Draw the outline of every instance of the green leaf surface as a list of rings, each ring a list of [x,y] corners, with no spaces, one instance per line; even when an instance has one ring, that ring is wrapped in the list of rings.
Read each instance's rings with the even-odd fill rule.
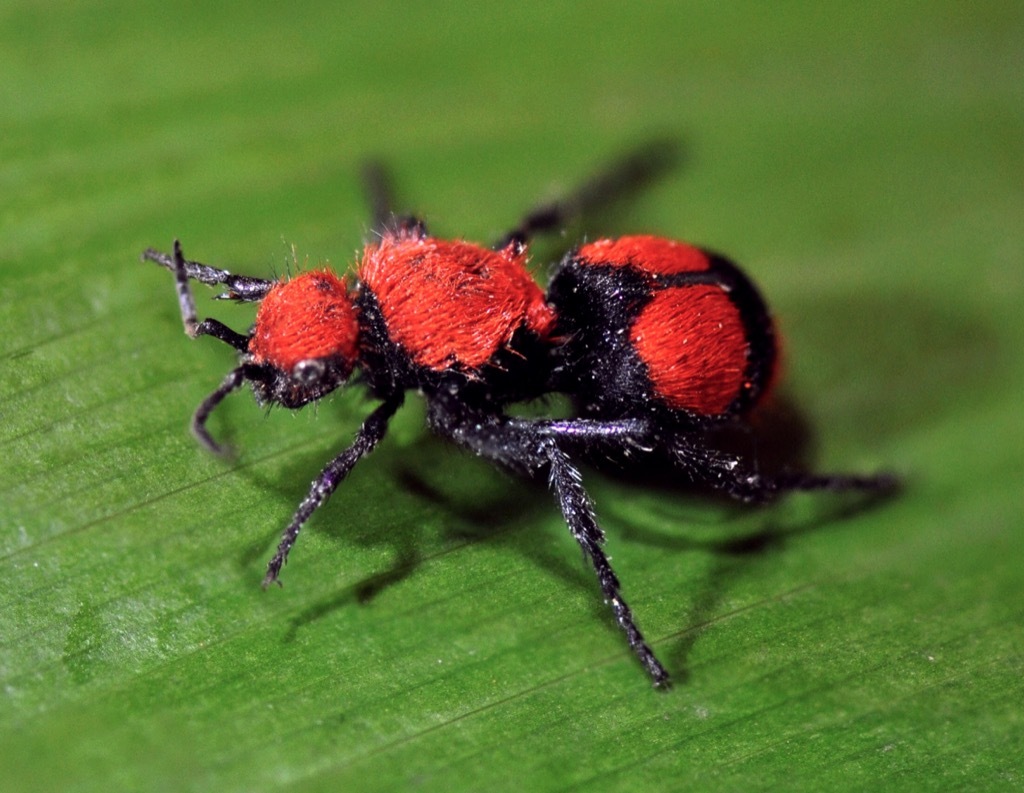
[[[498,10],[485,4],[257,3],[242,8],[173,2],[6,3],[0,13],[0,551],[4,585],[0,600],[0,765],[6,790],[311,790],[1010,789],[1024,786],[1024,538],[1022,534],[1024,286],[1024,13],[1019,3],[523,3]],[[258,276],[324,260],[346,269],[369,232],[357,175],[361,160],[377,154],[393,165],[402,201],[441,234],[490,241],[539,199],[555,196],[624,148],[666,133],[686,141],[686,166],[576,235],[651,231],[698,241],[736,256],[769,295],[787,339],[783,400],[806,429],[806,454],[820,470],[898,470],[908,481],[900,497],[860,509],[855,500],[803,495],[750,512],[693,493],[586,473],[628,598],[678,684],[669,694],[654,693],[618,633],[549,495],[427,436],[417,398],[395,420],[392,433],[307,527],[278,590],[260,591],[261,574],[281,529],[318,468],[348,440],[372,404],[354,388],[308,411],[262,413],[246,395],[227,401],[211,424],[239,450],[231,464],[203,455],[185,429],[192,409],[233,364],[223,344],[183,336],[169,274],[137,261],[140,250],[181,237],[192,257]],[[203,293],[199,310],[244,330],[252,308],[215,303]],[[534,250],[539,279],[561,243],[547,240]]]

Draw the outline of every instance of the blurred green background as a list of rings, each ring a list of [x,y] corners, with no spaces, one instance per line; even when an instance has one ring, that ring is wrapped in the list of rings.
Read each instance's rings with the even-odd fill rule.
[[[769,789],[1006,789],[1024,786],[1024,578],[1022,524],[1024,345],[1024,7],[1019,2],[521,3],[507,9],[468,3],[254,3],[239,11],[204,3],[7,3],[0,10],[0,550],[4,584],[0,600],[0,762],[6,790]],[[185,430],[189,413],[232,364],[222,344],[184,338],[168,273],[137,263],[139,251],[181,237],[192,257],[259,276],[283,271],[292,258],[348,267],[369,231],[356,169],[372,153],[392,163],[401,200],[442,234],[490,241],[539,198],[555,196],[617,152],[657,134],[686,140],[687,165],[583,234],[654,231],[718,247],[739,259],[769,295],[787,337],[784,397],[810,430],[808,454],[818,469],[899,470],[909,481],[902,497],[861,511],[847,500],[803,496],[757,511],[587,473],[628,598],[678,684],[667,696],[653,693],[613,625],[549,495],[425,436],[417,399],[396,420],[392,434],[306,529],[278,591],[258,587],[279,532],[320,465],[348,439],[371,404],[353,389],[309,411],[262,413],[246,395],[228,401],[211,426],[240,450],[232,465],[203,456]],[[203,297],[199,309],[244,330],[252,311]],[[534,250],[539,279],[559,246],[556,239]]]

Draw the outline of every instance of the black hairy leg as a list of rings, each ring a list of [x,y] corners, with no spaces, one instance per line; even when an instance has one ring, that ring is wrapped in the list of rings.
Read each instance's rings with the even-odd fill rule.
[[[588,454],[600,449],[639,454],[655,452],[667,454],[680,471],[695,483],[704,485],[745,503],[763,503],[790,491],[845,491],[888,492],[898,486],[898,479],[891,474],[863,475],[786,472],[775,474],[761,473],[747,464],[738,456],[716,449],[708,443],[707,431],[696,429],[668,429],[653,419],[633,418],[606,421],[590,419],[573,418],[562,420],[508,419],[510,426],[527,428],[541,436],[557,439],[567,448]]]
[[[365,419],[352,444],[328,463],[313,482],[310,491],[300,504],[290,523],[284,531],[276,552],[269,563],[263,583],[264,588],[278,581],[281,569],[303,526],[317,509],[325,503],[362,457],[370,453],[383,438],[386,433],[389,421],[404,401],[404,390],[390,396]]]
[[[637,191],[670,169],[679,158],[679,146],[676,141],[665,139],[653,141],[624,153],[603,170],[562,198],[536,206],[526,213],[515,228],[504,234],[493,247],[500,251],[511,244],[524,245],[538,234],[557,232],[582,216],[610,205]],[[414,219],[395,215],[393,182],[389,170],[378,159],[363,163],[361,174],[364,194],[371,211],[372,229],[378,233],[389,228],[407,228],[416,223]]]
[[[143,252],[142,259],[154,262],[174,273],[178,284],[180,297],[182,290],[181,285],[191,279],[209,286],[223,285],[229,290],[218,298],[244,302],[257,302],[263,299],[277,281],[247,276],[235,275],[228,271],[185,259],[182,253],[180,241],[174,240],[174,255],[169,255],[150,248]],[[194,303],[191,313],[194,318]],[[183,317],[186,312],[183,307]]]
[[[537,234],[562,230],[568,224],[589,213],[606,207],[642,188],[672,167],[679,158],[679,146],[677,141],[668,139],[654,141],[627,152],[589,180],[561,199],[537,206],[526,213],[515,228],[506,233],[493,247],[501,249],[514,242],[525,244]]]
[[[224,399],[242,386],[247,380],[257,386],[268,378],[266,368],[255,364],[243,363],[227,374],[219,387],[205,398],[195,410],[191,422],[190,428],[194,437],[210,452],[222,456],[227,456],[230,449],[216,442],[205,426],[211,414]]]
[[[571,533],[593,565],[603,594],[635,655],[646,669],[656,687],[669,687],[670,677],[640,632],[631,610],[621,594],[621,585],[602,547],[606,537],[597,522],[592,502],[583,485],[580,471],[570,457],[570,451],[591,454],[600,449],[639,453],[666,452],[688,478],[746,503],[763,503],[786,491],[809,490],[885,492],[897,485],[894,477],[885,474],[872,476],[793,474],[767,475],[756,472],[735,456],[710,448],[699,431],[670,431],[650,418],[631,418],[609,421],[576,418],[561,420],[523,419],[475,411],[443,392],[429,396],[428,421],[433,431],[484,457],[520,473],[535,475],[547,469],[549,483]]]
[[[195,302],[188,279],[193,279],[209,285],[226,284],[230,290],[227,296],[236,299],[260,300],[269,290],[273,282],[233,275],[225,271],[185,260],[180,242],[175,239],[173,256],[168,256],[153,249],[147,249],[143,254],[143,258],[165,267],[174,273],[179,305],[185,333],[192,338],[204,335],[213,336],[243,353],[248,350],[249,338],[231,329],[218,320],[210,318],[199,322],[197,316]],[[256,296],[246,298],[236,297],[236,288]]]
[[[454,398],[434,395],[429,398],[428,421],[433,431],[482,456],[519,472],[535,474],[547,469],[549,483],[571,534],[593,566],[604,598],[609,605],[632,650],[649,674],[655,687],[668,688],[670,684],[669,674],[645,640],[621,591],[621,585],[603,548],[605,536],[597,521],[592,502],[583,485],[580,471],[563,450],[554,436],[536,431],[529,421],[512,420],[505,416],[474,411]]]
[[[583,486],[580,471],[554,441],[548,440],[542,443],[549,465],[549,482],[572,534],[592,563],[605,600],[613,610],[616,621],[625,634],[630,647],[647,671],[656,687],[668,687],[670,683],[669,675],[645,640],[635,621],[631,610],[621,594],[621,584],[601,546],[605,540],[605,535],[598,525],[592,502]]]

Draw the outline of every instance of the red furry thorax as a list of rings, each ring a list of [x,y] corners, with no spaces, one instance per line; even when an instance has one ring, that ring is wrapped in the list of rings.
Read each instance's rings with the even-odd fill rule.
[[[365,248],[359,270],[359,279],[375,295],[390,335],[417,364],[437,371],[452,367],[470,370],[482,367],[511,342],[513,335],[522,327],[546,339],[554,325],[554,312],[545,302],[543,293],[525,268],[526,253],[515,245],[496,251],[466,242],[393,235]]]

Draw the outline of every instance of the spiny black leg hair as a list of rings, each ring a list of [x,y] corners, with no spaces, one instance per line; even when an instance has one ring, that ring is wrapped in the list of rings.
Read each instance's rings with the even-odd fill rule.
[[[230,450],[213,439],[206,427],[206,423],[215,408],[229,395],[242,386],[246,380],[258,380],[262,378],[263,371],[260,367],[250,364],[242,364],[228,374],[217,389],[203,400],[194,412],[191,423],[191,430],[194,437],[209,451],[218,455],[224,456],[228,455]]]
[[[733,455],[705,447],[687,438],[672,444],[670,451],[676,463],[694,482],[704,484],[744,503],[765,503],[787,492],[802,491],[826,491],[833,492],[860,491],[879,494],[890,493],[898,488],[899,480],[895,475],[884,473],[872,475],[830,474],[815,474],[799,472],[783,472],[775,474],[764,474],[751,469]]]
[[[538,473],[546,467],[550,484],[570,532],[594,567],[605,600],[611,607],[618,624],[625,634],[630,647],[647,671],[655,687],[666,688],[670,685],[669,675],[646,642],[621,591],[621,585],[602,547],[605,537],[598,524],[591,499],[584,488],[579,470],[561,448],[553,436],[537,433],[529,421],[511,420],[507,417],[474,411],[452,398],[438,393],[429,396],[428,421],[434,431],[479,455],[521,472]]]
[[[709,447],[703,434],[661,430],[653,420],[638,418],[609,421],[586,419],[545,420],[509,419],[510,426],[527,428],[541,436],[554,438],[571,448],[587,451],[602,445],[610,449],[649,451],[659,450],[667,451],[681,470],[695,482],[707,485],[743,502],[762,503],[784,492],[822,490],[835,492],[853,490],[885,493],[898,487],[898,478],[888,473],[867,476],[840,474],[783,473],[772,475],[759,473],[743,463],[738,457]]]
[[[669,675],[646,642],[634,619],[630,608],[621,594],[621,586],[607,556],[601,547],[606,537],[597,523],[592,501],[583,486],[580,472],[553,440],[543,441],[543,447],[549,463],[549,481],[571,533],[593,564],[605,601],[611,606],[617,622],[626,635],[629,646],[646,669],[655,687],[667,688],[670,684]]]
[[[794,472],[777,474],[770,479],[778,492],[795,491],[818,491],[837,492],[857,490],[887,494],[897,491],[900,487],[901,481],[897,475],[889,473],[870,475],[828,474],[812,474]]]
[[[678,141],[666,139],[652,141],[627,153],[595,176],[562,198],[536,207],[527,213],[516,227],[504,235],[495,245],[495,249],[502,249],[514,242],[525,244],[538,233],[557,231],[584,215],[614,203],[643,187],[676,164],[680,154]]]
[[[227,283],[227,279],[239,278],[226,272],[185,260],[179,240],[175,240],[173,246],[174,252],[172,257],[148,248],[143,254],[143,260],[150,260],[168,268],[174,273],[177,292],[183,325],[186,333],[191,339],[203,335],[210,335],[228,344],[240,352],[246,352],[248,348],[248,337],[238,333],[217,320],[212,318],[198,322],[195,304],[188,278],[194,278],[204,283]]]
[[[370,453],[382,439],[386,433],[389,421],[404,401],[404,391],[399,391],[388,398],[366,418],[351,445],[327,464],[313,482],[306,498],[301,502],[290,523],[283,533],[275,555],[269,563],[263,582],[264,588],[277,581],[282,567],[303,526],[316,510],[324,504],[361,458]]]
[[[581,475],[564,448],[592,451],[595,446],[644,452],[660,449],[671,452],[680,468],[696,482],[706,484],[744,502],[764,502],[785,491],[811,490],[887,492],[897,485],[896,477],[886,474],[871,476],[792,474],[769,476],[750,470],[736,457],[710,449],[697,441],[697,434],[665,433],[651,420],[640,418],[605,421],[586,419],[547,420],[525,419],[475,412],[442,392],[429,395],[428,421],[434,431],[479,455],[522,473],[535,474],[547,466],[549,481],[570,531],[594,566],[604,596],[635,655],[646,668],[656,687],[667,688],[670,684],[669,675],[646,642],[622,596],[620,583],[602,547],[605,537],[598,524],[591,499],[583,487]]]
[[[185,260],[181,252],[180,241],[174,240],[174,255],[169,255],[150,248],[143,252],[142,259],[154,262],[175,274],[178,288],[183,320],[189,315],[195,321],[195,306],[187,286],[188,278],[210,286],[224,285],[228,291],[216,298],[233,300],[241,302],[257,302],[263,299],[274,285],[275,281],[246,276],[235,275],[225,270],[211,267],[197,262]]]

